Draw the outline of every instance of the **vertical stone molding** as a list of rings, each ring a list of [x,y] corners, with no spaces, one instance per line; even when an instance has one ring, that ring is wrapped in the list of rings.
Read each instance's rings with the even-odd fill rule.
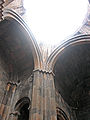
[[[0,120],[6,120],[6,118],[7,118],[10,111],[10,107],[12,104],[13,99],[16,88],[17,84],[16,83],[8,82],[6,86],[6,88],[4,96],[1,104],[0,111]]]
[[[12,102],[13,102],[14,96],[15,95],[15,91],[16,91],[17,85],[16,83],[13,83],[11,82],[11,90],[10,90],[10,97],[9,97],[7,105],[9,105],[7,106],[8,107],[8,112],[6,113],[7,114],[7,120],[9,120],[9,115],[11,111],[10,110],[11,110]],[[9,106],[9,107],[8,106]],[[8,113],[8,114],[7,113]]]
[[[54,80],[52,73],[50,73],[45,71],[39,70],[35,70],[37,71],[34,71],[33,89],[32,96],[32,102],[30,114],[30,119],[28,120],[57,120],[56,115],[56,111],[55,96]]]
[[[0,109],[0,120],[2,119],[5,109],[7,102],[8,95],[11,85],[10,83],[7,83],[6,88],[2,102]]]

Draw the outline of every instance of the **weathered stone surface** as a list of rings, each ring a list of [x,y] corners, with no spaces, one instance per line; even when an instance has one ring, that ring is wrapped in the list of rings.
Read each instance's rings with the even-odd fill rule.
[[[2,13],[4,9],[11,9],[15,11],[13,14],[7,13],[11,15],[0,23],[0,120],[17,120],[20,116],[22,109],[25,113],[24,109],[28,111],[29,116],[28,120],[57,120],[57,114],[61,115],[62,120],[79,120],[83,119],[88,120],[90,119],[90,81],[90,45],[90,8],[90,4],[89,6],[87,16],[84,23],[80,29],[75,35],[75,38],[71,39],[62,45],[63,47],[59,46],[51,55],[51,63],[48,63],[49,56],[47,48],[45,50],[41,44],[41,52],[39,51],[39,47],[31,33],[27,28],[24,22],[19,16],[19,15],[23,17],[25,10],[23,6],[23,0],[0,0],[0,20],[2,20]],[[77,50],[73,47],[75,42],[77,45]],[[27,104],[27,108],[23,105]],[[83,80],[84,81],[83,85],[81,85]],[[54,72],[55,76],[53,75],[52,71]],[[85,45],[82,41],[86,42]],[[79,40],[80,44],[77,44]],[[54,56],[54,52],[57,54]],[[80,37],[76,35],[81,35]],[[68,53],[68,48],[70,50]],[[15,20],[12,18],[15,17]],[[5,3],[3,7],[4,1]],[[62,110],[60,111],[56,109]],[[65,46],[67,49],[66,51]],[[63,53],[67,52],[66,54]],[[60,51],[57,50],[60,49]],[[65,116],[63,116],[66,115],[66,119]]]
[[[37,120],[37,116],[35,115],[40,114],[40,116],[39,120],[44,120],[42,119],[49,120],[50,120],[52,116],[53,120],[56,120],[56,109],[55,105],[56,107],[55,98],[55,89],[53,85],[54,84],[50,84],[51,82],[49,81],[52,81],[52,83],[54,82],[53,79],[52,74],[50,73],[45,72],[37,70],[37,71],[34,72],[34,76],[33,83],[34,81],[33,88],[32,99],[31,114],[31,119],[33,120],[33,115],[34,117],[36,116],[35,120],[36,118]],[[53,95],[52,93],[53,90]]]
[[[8,80],[8,71],[7,66],[4,60],[3,59],[2,55],[0,55],[0,104],[2,100],[2,96],[4,95],[4,91],[6,86],[6,84]]]

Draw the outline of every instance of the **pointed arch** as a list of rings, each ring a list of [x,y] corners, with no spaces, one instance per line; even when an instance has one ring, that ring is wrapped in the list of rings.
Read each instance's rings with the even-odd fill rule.
[[[29,43],[27,44],[30,44],[30,49],[31,49],[34,61],[34,69],[37,69],[41,67],[42,59],[39,47],[31,31],[30,30],[30,29],[24,21],[20,16],[21,15],[19,15],[13,10],[9,9],[5,9],[3,12],[4,17],[3,15],[4,20],[12,21],[13,20],[17,23],[15,24],[19,24],[21,27],[23,31],[21,31],[25,33],[23,34],[26,34],[27,41],[25,41]]]
[[[56,48],[51,54],[48,58],[47,61],[47,70],[48,68],[51,72],[54,68],[54,66],[57,60],[60,55],[61,54],[62,54],[67,47],[79,44],[88,43],[90,43],[90,35],[76,35],[78,36],[73,36],[73,37],[65,41]]]
[[[15,108],[15,110],[18,114],[18,120],[23,120],[24,119],[29,120],[29,115],[31,103],[30,99],[28,97],[24,97],[20,99],[19,99],[16,104],[14,110]]]
[[[14,107],[15,111],[19,111],[22,107],[23,105],[28,103],[30,105],[27,107],[30,107],[31,103],[30,99],[28,97],[24,97],[20,99],[19,99],[15,105],[15,109]]]
[[[75,110],[76,114],[76,117],[79,118],[79,114],[82,110],[81,116],[84,116],[86,119],[86,115],[87,117],[89,113],[87,111],[87,114],[83,115],[86,109],[89,109],[88,106],[88,94],[87,94],[89,90],[88,88],[88,84],[90,80],[90,74],[89,76],[90,70],[90,51],[90,35],[79,35],[81,36],[76,36],[71,39],[70,39],[55,49],[48,59],[48,61],[47,62],[49,67],[48,68],[54,72],[55,76],[54,78],[55,88],[62,97],[64,101],[68,104],[70,108]],[[83,103],[85,102],[83,101],[87,101],[87,102]],[[83,108],[87,108],[84,110]],[[83,98],[87,97],[86,98],[86,99]],[[86,104],[87,103],[87,106]]]

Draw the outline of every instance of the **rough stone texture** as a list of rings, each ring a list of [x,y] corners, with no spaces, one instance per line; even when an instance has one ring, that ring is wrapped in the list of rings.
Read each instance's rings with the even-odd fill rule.
[[[3,8],[4,0],[0,0],[0,22],[2,20],[3,12]]]
[[[3,61],[3,57],[4,56],[0,55],[0,104],[2,101],[2,96],[4,95],[4,91],[6,86],[6,84],[8,81],[8,69],[4,60]]]
[[[26,99],[30,100],[29,107],[29,120],[57,120],[57,107],[59,107],[66,115],[68,119],[69,120],[83,120],[81,119],[89,120],[90,116],[90,81],[89,77],[90,71],[90,43],[82,44],[77,45],[76,47],[71,46],[70,45],[66,51],[63,50],[61,57],[59,54],[58,60],[56,62],[56,66],[54,70],[48,69],[46,69],[50,66],[47,67],[48,52],[42,45],[41,51],[42,50],[41,54],[37,52],[40,50],[38,46],[37,45],[38,51],[36,51],[36,43],[31,35],[31,32],[28,36],[28,33],[24,27],[22,27],[22,23],[23,22],[19,21],[21,24],[20,24],[13,19],[6,19],[1,22],[0,23],[0,106],[0,114],[0,120],[13,120],[17,120],[20,113],[21,106],[25,104],[26,103],[23,103],[23,99],[28,98]],[[25,10],[23,6],[23,0],[6,0],[4,6],[5,4],[4,9],[8,8],[9,9],[15,10],[16,12],[17,13],[23,17]],[[84,23],[80,30],[74,35],[77,35],[81,34],[88,35],[90,32],[90,7],[89,5],[88,13]],[[35,67],[35,63],[39,63],[37,61],[39,58],[36,59],[36,55],[37,53],[43,60],[40,61],[40,66]],[[2,0],[0,3],[1,11],[0,16],[2,19]],[[17,103],[21,101],[22,99],[22,103],[18,103],[21,105],[19,107]],[[8,87],[9,81],[10,83],[10,90]],[[53,70],[55,74],[55,78],[52,72]],[[77,105],[78,102],[80,106],[75,106]],[[33,45],[32,43],[31,39],[33,39]],[[57,87],[59,92],[56,91]],[[15,86],[14,85],[16,84],[16,88],[14,88]],[[36,52],[36,54],[35,55],[34,52]],[[87,77],[89,78],[85,78],[85,76]],[[84,81],[83,83],[82,85],[82,81]],[[77,102],[77,98],[79,98],[78,100]],[[52,59],[54,59],[53,56]],[[66,53],[68,54],[63,54]],[[84,82],[87,81],[89,82]],[[76,115],[75,113],[76,110]]]
[[[55,93],[54,82],[53,77],[51,73],[49,73],[42,71],[41,71],[38,70],[34,72],[34,76],[33,87],[32,102],[31,109],[31,120],[54,120],[58,119],[56,117],[56,112],[55,97]]]
[[[5,9],[10,9],[15,10],[20,16],[21,14],[22,18],[25,13],[25,10],[23,4],[23,0],[13,0],[9,1],[9,0],[5,3]]]
[[[57,90],[56,92],[56,98],[55,96],[56,100],[56,107],[58,107],[64,111],[68,118],[68,119],[72,120],[76,120],[76,118],[75,111],[72,110],[70,106],[66,103],[60,94],[60,92],[59,94]]]
[[[28,97],[30,100],[31,102],[32,96],[32,81],[33,79],[31,75],[29,78],[23,81],[18,84],[17,83],[17,87],[14,98],[11,109],[11,112],[15,110],[15,106],[16,104],[21,98]]]

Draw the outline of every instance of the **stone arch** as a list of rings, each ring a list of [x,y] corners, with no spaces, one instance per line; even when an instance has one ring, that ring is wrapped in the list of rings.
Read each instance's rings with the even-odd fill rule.
[[[70,46],[76,45],[77,44],[81,44],[90,42],[90,35],[78,35],[76,36],[75,36],[67,40],[66,40],[61,44],[52,52],[48,58],[46,64],[47,62],[46,67],[46,68],[50,70],[51,71],[53,71],[54,67],[55,64],[57,60],[60,55],[61,54],[62,54],[65,49]]]
[[[27,38],[27,42],[30,42],[31,45],[30,46],[31,48],[34,61],[34,69],[37,69],[41,67],[42,62],[42,58],[40,50],[38,45],[31,31],[30,30],[30,29],[24,21],[20,16],[20,15],[15,12],[14,10],[8,9],[4,9],[3,14],[4,21],[5,19],[9,21],[13,20],[18,24],[21,26],[25,33]]]
[[[57,116],[57,120],[69,120],[66,114],[61,108],[57,107],[56,108]]]
[[[15,111],[21,110],[20,109],[24,104],[28,103],[30,105],[31,103],[30,104],[30,99],[28,97],[24,97],[20,99],[19,99],[15,105],[15,109],[14,107]],[[30,106],[29,106],[29,107],[30,107]]]
[[[17,111],[18,115],[18,120],[23,120],[24,119],[29,120],[29,115],[30,111],[29,113],[30,110],[31,102],[29,98],[28,97],[24,97],[19,100],[17,102],[15,106],[15,111]]]
[[[81,114],[82,118],[88,119],[89,115],[89,112],[87,111],[85,111],[89,109],[88,105],[89,103],[89,97],[88,93],[90,89],[89,85],[90,77],[89,72],[90,74],[90,68],[89,70],[90,62],[90,53],[89,55],[90,47],[90,35],[79,35],[81,36],[76,36],[69,40],[65,42],[56,49],[51,55],[48,59],[48,65],[46,66],[49,66],[49,70],[52,70],[55,74],[54,82],[55,84],[55,88],[64,100],[64,102],[68,104],[70,106],[68,107],[72,109],[75,111],[77,119],[79,119]],[[85,113],[87,114],[84,114]]]

